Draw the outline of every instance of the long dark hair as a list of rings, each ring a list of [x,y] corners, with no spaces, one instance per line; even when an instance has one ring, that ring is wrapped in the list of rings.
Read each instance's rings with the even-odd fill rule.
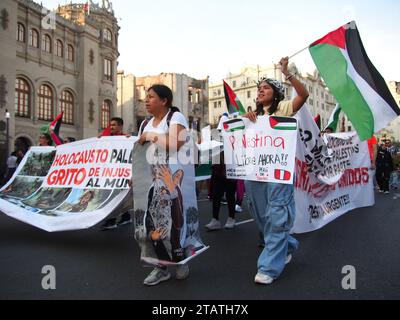
[[[284,98],[275,87],[271,84],[267,82],[271,87],[272,88],[274,93],[273,97],[273,101],[268,111],[269,115],[273,115],[278,109],[279,104]],[[261,116],[265,115],[264,106],[260,103],[257,100],[256,103],[256,114]]]
[[[179,108],[175,107],[172,105],[173,99],[173,95],[172,90],[168,87],[164,85],[160,84],[158,84],[151,86],[148,90],[148,91],[152,90],[162,99],[167,99],[167,107],[173,111],[174,112],[178,112],[180,111]]]

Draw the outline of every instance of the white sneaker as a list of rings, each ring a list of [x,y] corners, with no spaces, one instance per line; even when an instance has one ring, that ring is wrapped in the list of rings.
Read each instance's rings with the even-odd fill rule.
[[[241,206],[237,205],[236,204],[235,210],[236,212],[241,213],[243,212],[243,210]]]
[[[234,229],[235,227],[236,222],[235,219],[229,218],[228,218],[226,223],[224,227],[226,229]]]
[[[154,286],[160,283],[168,280],[171,278],[171,274],[167,271],[169,270],[164,270],[156,267],[148,276],[144,281],[144,285],[149,286]]]
[[[177,265],[176,270],[176,279],[179,280],[185,280],[189,275],[189,266],[186,264],[182,265]]]
[[[285,264],[285,265],[289,264],[291,262],[292,258],[292,254],[290,254],[286,257]]]
[[[216,231],[221,229],[221,227],[222,229],[221,222],[213,218],[210,223],[205,226],[209,231]]]
[[[272,284],[274,280],[274,279],[269,276],[264,274],[258,273],[255,278],[255,283],[259,284],[268,285]]]

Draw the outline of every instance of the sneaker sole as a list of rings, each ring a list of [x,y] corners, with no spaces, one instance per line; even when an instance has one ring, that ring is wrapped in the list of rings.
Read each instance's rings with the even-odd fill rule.
[[[118,226],[123,226],[129,224],[133,223],[131,222],[133,221],[127,221],[119,223],[118,222]]]
[[[236,227],[234,226],[225,226],[224,229],[228,230],[232,230]]]
[[[152,283],[144,283],[146,282],[142,283],[147,286],[155,286],[162,282],[168,281],[171,277],[171,274],[169,274],[165,276],[157,280],[159,281]]]
[[[271,285],[274,281],[275,280],[267,281],[269,282],[260,280],[255,279],[255,281],[254,279],[255,284],[260,285]]]
[[[205,227],[207,231],[211,232],[214,231],[218,231],[222,230],[222,227],[218,228],[211,228]]]
[[[255,284],[258,285],[265,285],[263,286],[268,285],[272,285],[273,281],[271,282],[266,283],[262,282],[259,282],[255,281]]]
[[[107,227],[102,227],[101,231],[105,231],[112,230],[117,228],[117,225],[113,226]]]

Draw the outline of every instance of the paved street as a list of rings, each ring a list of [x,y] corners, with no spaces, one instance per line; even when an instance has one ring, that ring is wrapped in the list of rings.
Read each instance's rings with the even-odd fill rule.
[[[357,210],[343,217],[317,232],[297,236],[302,246],[279,280],[270,287],[256,286],[253,281],[256,271],[256,263],[259,252],[257,230],[254,223],[242,225],[233,230],[210,233],[205,232],[204,225],[209,222],[211,207],[208,201],[199,202],[203,241],[212,248],[191,263],[191,274],[188,280],[183,282],[172,280],[152,288],[143,287],[142,282],[150,269],[143,269],[139,263],[139,251],[130,226],[107,232],[101,232],[95,228],[83,231],[50,234],[0,214],[0,299],[162,299],[235,300],[296,299],[400,299],[400,194],[396,200],[393,194],[389,196],[377,195],[377,205],[373,208]],[[42,275],[41,270],[44,265],[53,265],[56,269],[56,290],[46,291],[41,288]],[[357,289],[348,291],[342,289],[342,268],[347,265],[355,266],[357,273]],[[248,213],[238,214],[238,220],[249,220]],[[222,213],[222,222],[226,219],[227,214],[225,206]]]

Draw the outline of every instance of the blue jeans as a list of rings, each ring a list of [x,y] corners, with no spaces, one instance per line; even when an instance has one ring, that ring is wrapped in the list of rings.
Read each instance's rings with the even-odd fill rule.
[[[258,260],[258,272],[265,274],[275,279],[279,278],[285,267],[285,262],[287,255],[292,254],[299,246],[299,242],[290,235],[290,231],[293,226],[295,218],[294,185],[287,185],[271,183],[263,183],[250,181],[246,181],[245,185],[250,211],[257,223],[264,238],[265,246]]]

